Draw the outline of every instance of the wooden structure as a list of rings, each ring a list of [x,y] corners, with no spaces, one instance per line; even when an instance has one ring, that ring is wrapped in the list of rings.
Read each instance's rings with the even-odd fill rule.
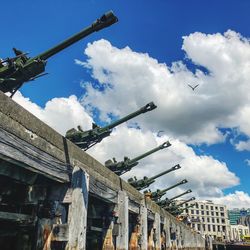
[[[160,249],[205,249],[205,242],[201,235],[195,233],[153,202],[144,198],[142,194],[86,153],[28,112],[5,95],[0,92],[0,223],[0,245],[2,250],[53,249],[81,250],[86,249],[92,250],[97,249],[115,250]]]

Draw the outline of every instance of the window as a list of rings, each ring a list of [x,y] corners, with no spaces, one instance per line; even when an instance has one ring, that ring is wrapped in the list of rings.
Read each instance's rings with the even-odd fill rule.
[[[204,215],[204,211],[201,211],[201,214]]]
[[[212,219],[212,223],[216,222],[215,221],[213,217]]]
[[[191,210],[191,214],[194,214],[194,210]]]
[[[225,223],[225,219],[221,219],[221,223]]]
[[[222,207],[220,207],[220,211],[224,211],[224,208]]]
[[[220,226],[218,224],[217,229],[217,231],[220,232]]]
[[[214,212],[211,212],[211,215],[214,216]]]
[[[199,206],[197,202],[196,204],[196,208],[199,208]]]
[[[210,222],[210,218],[207,218],[207,222]]]
[[[197,228],[200,232],[201,226],[200,228],[200,224],[197,224]]]
[[[216,205],[215,210],[218,210],[218,207]]]
[[[201,205],[201,209],[204,209],[204,205]]]
[[[221,216],[224,217],[226,215],[223,213],[221,213]]]
[[[207,211],[209,208],[207,204],[206,207]]]
[[[199,214],[199,210],[196,210],[196,214]]]
[[[211,227],[208,223],[207,228],[208,226],[208,231],[211,231]]]
[[[213,227],[213,232],[216,232],[216,228],[214,224]]]
[[[220,213],[216,212],[216,216],[219,216],[219,214]]]
[[[219,218],[217,218],[217,223],[219,223]]]
[[[212,206],[209,208],[212,210],[215,208]]]
[[[209,215],[209,211],[206,211],[206,214]]]
[[[206,231],[205,225],[203,223],[203,231]]]
[[[203,216],[202,218],[202,222],[205,222],[205,218]]]

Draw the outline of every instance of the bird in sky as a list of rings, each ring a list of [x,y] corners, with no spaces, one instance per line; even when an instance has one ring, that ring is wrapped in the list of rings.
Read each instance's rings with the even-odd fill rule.
[[[187,85],[194,91],[196,87],[200,86],[198,85],[200,84],[195,85],[194,87],[189,84]]]

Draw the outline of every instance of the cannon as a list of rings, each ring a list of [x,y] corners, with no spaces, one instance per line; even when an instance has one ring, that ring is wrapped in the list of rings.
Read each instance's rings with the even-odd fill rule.
[[[141,179],[139,180],[138,181],[136,177],[128,179],[128,183],[134,187],[139,191],[150,186],[150,185],[156,181],[154,180],[164,175],[176,170],[180,169],[182,167],[178,164],[171,168],[160,173],[150,178],[149,178],[145,176]]]
[[[172,214],[176,216],[182,213],[187,209],[192,207],[196,205],[196,203],[192,203],[194,204],[191,204],[188,206],[184,208],[180,208],[180,204],[177,205],[170,210],[171,209],[167,209],[167,211],[168,211]],[[183,202],[185,203],[192,200],[195,200],[195,197],[190,198],[188,201]]]
[[[129,159],[129,158],[125,156],[123,161],[117,162],[115,158],[113,158],[113,161],[111,160],[110,159],[105,162],[105,166],[118,175],[121,175],[129,171],[139,163],[138,161],[160,150],[168,147],[171,146],[170,142],[166,141],[168,142],[165,142],[159,146],[143,154],[132,159]],[[130,182],[130,179],[127,181],[132,185]],[[157,179],[157,176],[156,177]]]
[[[144,195],[147,197],[148,197],[154,201],[158,201],[160,198],[166,194],[166,192],[180,185],[184,184],[188,182],[186,179],[183,179],[183,180],[174,185],[171,186],[165,189],[161,190],[157,189],[156,191],[152,192],[149,190],[144,191]]]
[[[74,127],[66,132],[66,136],[65,137],[74,143],[78,146],[86,151],[88,149],[96,144],[100,142],[106,137],[108,137],[111,133],[113,128],[137,116],[144,113],[154,110],[154,109],[158,107],[152,102],[150,102],[138,110],[104,127],[100,127],[94,123],[92,124],[92,128],[91,130],[83,131],[81,127],[79,125],[77,131]]]
[[[182,213],[187,209],[195,206],[197,204],[195,203],[191,204],[190,205],[185,207],[186,208],[181,208],[177,207],[176,209],[172,211],[172,214],[177,215]],[[192,198],[184,202],[187,203],[188,201],[195,200],[195,197],[192,197]],[[178,214],[175,214],[176,213]]]
[[[19,88],[26,82],[32,81],[46,74],[44,73],[46,64],[48,59],[61,51],[87,36],[93,33],[111,25],[118,21],[117,17],[110,11],[105,14],[99,19],[94,22],[88,27],[52,48],[36,56],[31,58],[27,56],[27,54],[15,48],[13,50],[16,56],[12,58],[8,58],[0,62],[0,90],[4,92],[10,92],[12,97]]]
[[[166,200],[156,201],[157,204],[163,207],[169,206],[175,199],[180,197],[184,195],[192,192],[191,188],[190,190],[189,188],[188,190],[184,192],[169,199],[168,198],[164,199]]]

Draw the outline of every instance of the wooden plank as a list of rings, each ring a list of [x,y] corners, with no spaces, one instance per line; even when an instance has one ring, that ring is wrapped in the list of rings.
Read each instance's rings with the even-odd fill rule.
[[[23,223],[23,222],[30,223],[34,222],[35,218],[29,215],[17,213],[4,212],[0,211],[0,220],[14,221],[18,222]]]
[[[69,207],[68,219],[69,231],[69,237],[68,244],[66,249],[70,250],[81,249],[85,249],[86,239],[87,217],[88,200],[89,184],[89,175],[78,167],[76,165],[73,170],[72,181],[72,202]]]
[[[129,199],[128,207],[129,211],[130,211],[134,213],[139,214],[140,212],[140,204],[139,204],[133,200],[131,199]]]
[[[117,203],[118,197],[118,193],[105,185],[99,181],[94,178],[95,177],[90,176],[89,187],[89,192],[95,196],[96,196],[99,198],[101,198],[111,203]]]
[[[120,226],[119,234],[117,238],[117,249],[127,250],[128,248],[129,235],[128,234],[129,223],[128,218],[129,213],[128,212],[128,198],[127,193],[123,191],[119,191],[118,198],[118,222]]]
[[[0,158],[18,166],[30,170],[30,171],[44,175],[49,178],[61,182],[69,182],[69,172],[66,164],[60,161],[48,154],[28,143],[22,140],[16,136],[4,130],[0,126]]]

